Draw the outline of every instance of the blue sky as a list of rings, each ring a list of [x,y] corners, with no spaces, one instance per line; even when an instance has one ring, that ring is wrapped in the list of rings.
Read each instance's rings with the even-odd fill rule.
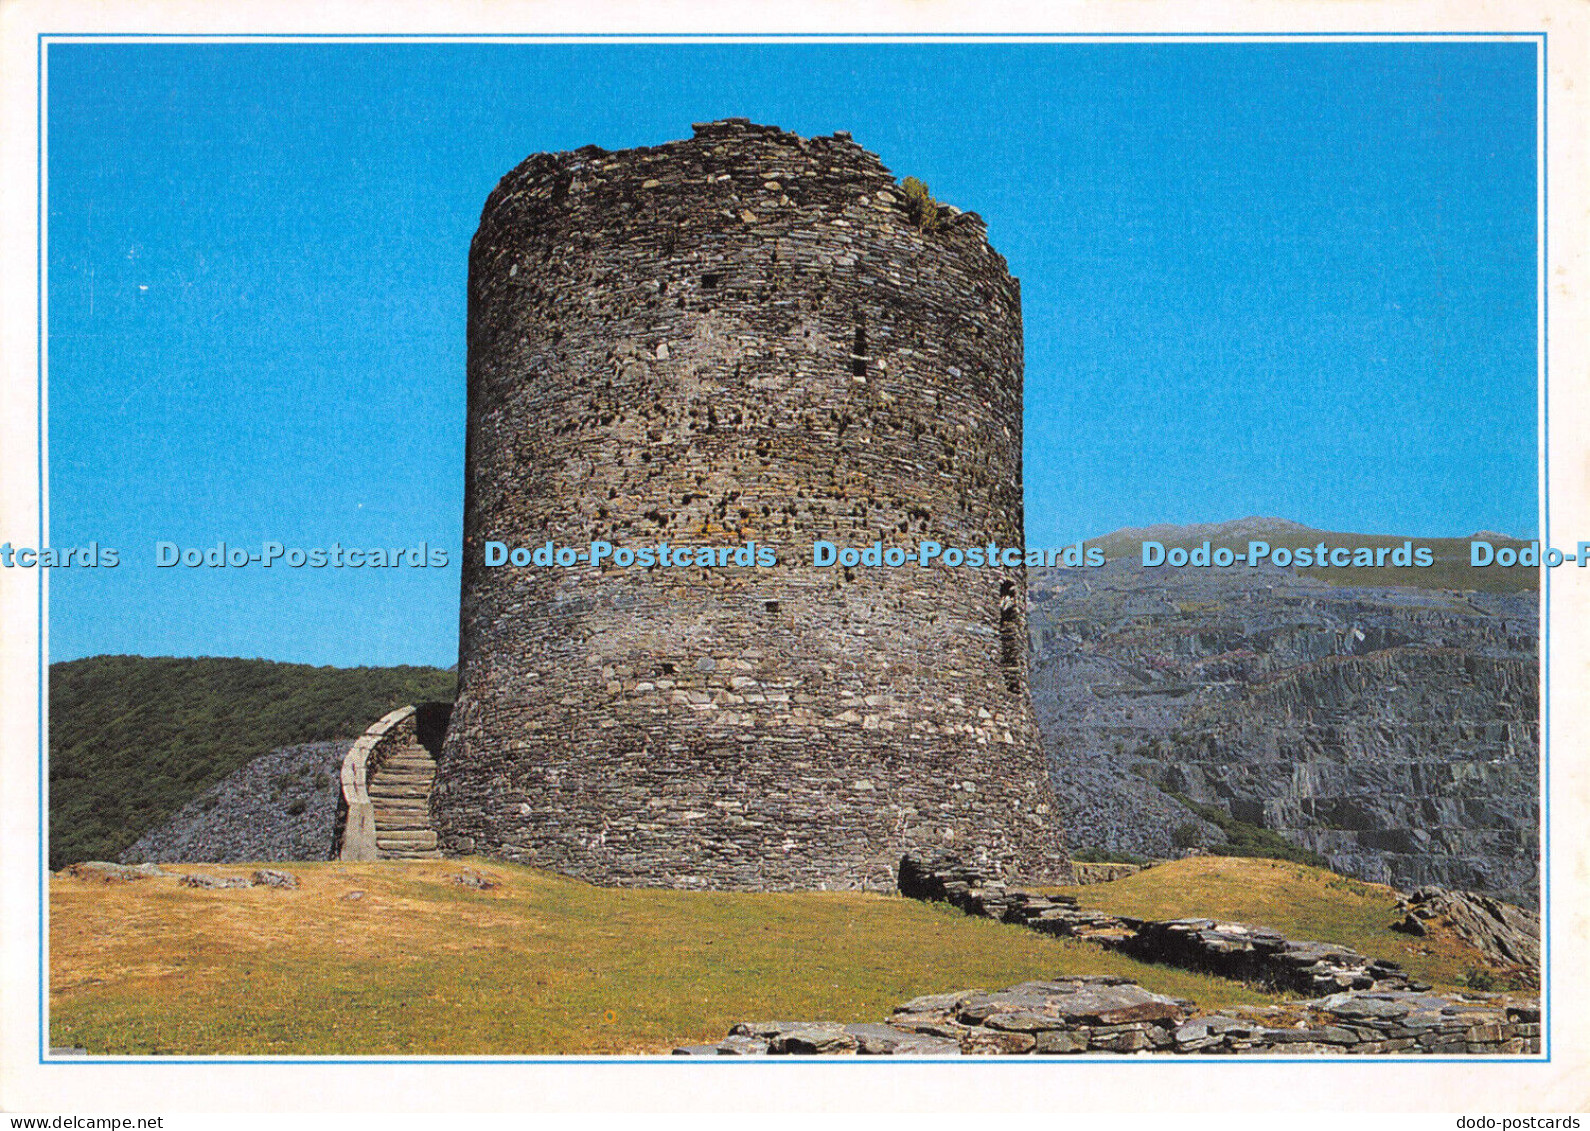
[[[1032,45],[52,45],[48,55],[51,544],[118,546],[119,569],[56,571],[51,579],[51,658],[111,652],[261,656],[322,664],[453,662],[463,479],[465,255],[482,203],[497,179],[529,153],[596,144],[613,150],[689,136],[691,122],[740,115],[810,135],[848,129],[898,174],[923,177],[940,199],[980,212],[1023,285],[1027,356],[1026,480],[1028,544],[1055,545],[1125,526],[1274,514],[1330,529],[1437,536],[1536,531],[1535,49],[1533,44],[1057,44]],[[155,570],[154,540],[190,545],[444,545],[456,564],[447,570]]]

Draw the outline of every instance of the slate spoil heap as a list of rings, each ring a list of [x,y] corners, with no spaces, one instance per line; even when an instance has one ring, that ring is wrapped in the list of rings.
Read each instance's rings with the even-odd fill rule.
[[[1125,532],[1104,568],[1030,570],[1033,705],[1059,783],[1060,823],[1074,847],[1163,858],[1194,845],[1219,845],[1227,835],[1204,817],[1211,807],[1323,856],[1332,871],[1406,890],[1431,886],[1482,891],[1526,907],[1538,902],[1540,709],[1537,595],[1388,586],[1345,586],[1266,565],[1236,569],[1141,569],[1137,538],[1240,540],[1255,537],[1285,545],[1295,524],[1255,519],[1212,526]]]
[[[210,862],[217,863],[272,862],[324,859],[334,835],[339,795],[337,783],[338,768],[351,743],[346,741],[325,741],[278,748],[252,760],[193,799],[164,822],[146,832],[118,856],[122,863],[159,862]]]

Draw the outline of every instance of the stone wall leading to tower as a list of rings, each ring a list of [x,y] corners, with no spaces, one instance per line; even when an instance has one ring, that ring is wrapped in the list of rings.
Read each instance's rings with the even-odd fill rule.
[[[890,171],[845,135],[810,139],[732,119],[696,127],[694,138],[647,149],[534,155],[505,177],[488,199],[470,256],[468,441],[459,692],[430,805],[445,851],[495,854],[606,883],[754,889],[893,886],[893,870],[906,848],[946,847],[1008,874],[1035,880],[1063,874],[1065,853],[1051,826],[1051,796],[1027,694],[1023,569],[814,569],[810,545],[1022,544],[1022,343],[1018,287],[975,214],[944,211],[936,231],[917,226]],[[774,546],[774,568],[485,568],[483,543],[588,545],[595,538],[621,546]]]

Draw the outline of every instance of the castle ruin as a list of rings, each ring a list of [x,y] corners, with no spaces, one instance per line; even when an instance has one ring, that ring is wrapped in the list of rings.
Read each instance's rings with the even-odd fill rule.
[[[1065,853],[1052,827],[1051,792],[1028,697],[1024,568],[815,568],[812,542],[1022,546],[1022,343],[1019,290],[976,215],[908,199],[887,168],[844,134],[809,139],[736,119],[695,126],[693,138],[644,149],[535,154],[506,176],[490,196],[470,252],[467,464],[459,688],[428,805],[442,851],[500,856],[608,884],[757,889],[890,887],[903,850],[948,847],[1003,872],[1034,880],[1062,874]],[[484,544],[586,546],[596,539],[618,546],[774,547],[778,565],[718,568],[485,566]]]

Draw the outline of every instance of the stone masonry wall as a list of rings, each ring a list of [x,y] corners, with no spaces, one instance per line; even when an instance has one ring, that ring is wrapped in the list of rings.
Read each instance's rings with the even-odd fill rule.
[[[1064,858],[1027,692],[1025,573],[1020,569],[814,569],[809,556],[814,538],[846,545],[1022,545],[1022,343],[1018,287],[975,214],[942,209],[936,231],[917,226],[890,171],[844,134],[810,139],[734,119],[696,127],[694,138],[648,149],[536,154],[510,173],[490,196],[470,254],[468,440],[459,694],[431,805],[445,851],[495,854],[606,883],[757,889],[893,886],[893,866],[906,848],[950,844],[994,871],[1033,880],[1063,875]],[[775,546],[781,562],[774,568],[483,568],[483,543],[585,545],[598,537],[619,546]]]

